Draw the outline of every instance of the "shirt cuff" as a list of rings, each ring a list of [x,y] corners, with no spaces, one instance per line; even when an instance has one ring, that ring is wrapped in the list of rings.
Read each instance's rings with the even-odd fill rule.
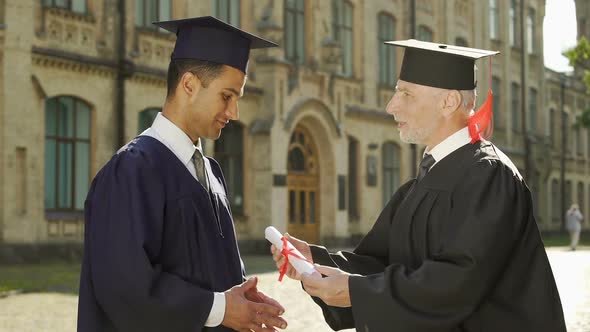
[[[205,327],[215,327],[220,325],[224,319],[226,302],[225,295],[224,293],[215,292],[214,297],[213,304],[209,315],[205,323]]]

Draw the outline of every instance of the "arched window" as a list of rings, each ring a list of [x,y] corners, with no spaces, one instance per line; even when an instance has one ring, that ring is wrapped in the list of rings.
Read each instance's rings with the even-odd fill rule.
[[[285,0],[285,50],[286,58],[290,61],[297,64],[303,64],[305,61],[305,0]]]
[[[150,128],[154,121],[157,115],[162,110],[159,108],[147,108],[139,113],[138,120],[138,134],[140,134],[147,129]]]
[[[385,206],[392,196],[395,191],[400,185],[400,149],[398,145],[390,142],[383,143],[382,152],[383,185],[383,205]]]
[[[219,139],[215,141],[214,151],[216,160],[218,161],[224,173],[228,191],[228,198],[230,202],[233,214],[243,214],[244,201],[243,190],[244,167],[243,164],[243,152],[244,148],[243,143],[243,125],[234,121],[232,121],[225,126]]]
[[[213,16],[227,23],[236,27],[240,27],[240,0],[212,0],[212,16]]]
[[[378,43],[379,65],[378,69],[379,73],[379,80],[381,84],[392,86],[395,84],[397,78],[396,71],[396,57],[395,47],[383,43],[387,41],[395,40],[395,20],[391,15],[384,13],[380,13],[378,16]]]
[[[89,188],[90,176],[90,139],[91,117],[89,105],[78,98],[66,96],[62,96],[47,99],[45,103],[45,210],[56,211],[81,211],[84,207],[84,201]]]

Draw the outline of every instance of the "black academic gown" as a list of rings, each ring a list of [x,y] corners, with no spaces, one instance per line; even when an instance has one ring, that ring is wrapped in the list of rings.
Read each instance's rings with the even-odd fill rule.
[[[419,184],[412,180],[401,187],[394,195],[382,212],[371,230],[352,253],[344,252],[330,254],[322,247],[312,246],[313,260],[318,263],[337,267],[362,276],[350,276],[349,285],[352,308],[337,308],[328,306],[319,299],[313,298],[322,308],[327,323],[335,330],[355,327],[359,331],[403,331],[412,332],[463,331],[484,332],[565,331],[563,312],[558,292],[533,213],[531,194],[512,162],[490,142],[479,142],[461,147],[436,164]]]
[[[158,140],[147,136],[139,136],[118,152],[99,172],[92,183],[85,205],[85,245],[81,276],[78,318],[78,331],[117,331],[121,332],[174,331],[231,331],[223,326],[209,329],[203,327],[212,307],[214,291],[222,292],[244,281],[244,271],[237,245],[229,204],[225,194],[225,183],[219,166],[212,158],[205,162],[209,174],[210,194],[201,186],[172,152]]]

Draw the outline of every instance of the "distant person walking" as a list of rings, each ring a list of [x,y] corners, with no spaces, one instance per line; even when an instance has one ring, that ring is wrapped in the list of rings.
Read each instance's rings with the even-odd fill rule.
[[[571,243],[571,250],[576,250],[577,244],[578,244],[581,230],[581,225],[584,219],[582,214],[577,203],[573,203],[569,209],[566,213],[566,230],[570,233]]]

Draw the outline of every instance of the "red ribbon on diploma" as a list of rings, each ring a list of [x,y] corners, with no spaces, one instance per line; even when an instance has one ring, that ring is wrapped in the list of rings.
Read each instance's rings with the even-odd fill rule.
[[[297,254],[293,251],[295,249],[287,249],[288,247],[288,241],[284,236],[282,237],[283,247],[281,253],[285,258],[285,261],[279,270],[280,273],[278,281],[281,282],[283,278],[286,273],[289,263],[289,255],[308,262],[313,264],[313,262],[309,261],[309,260],[302,256]]]

